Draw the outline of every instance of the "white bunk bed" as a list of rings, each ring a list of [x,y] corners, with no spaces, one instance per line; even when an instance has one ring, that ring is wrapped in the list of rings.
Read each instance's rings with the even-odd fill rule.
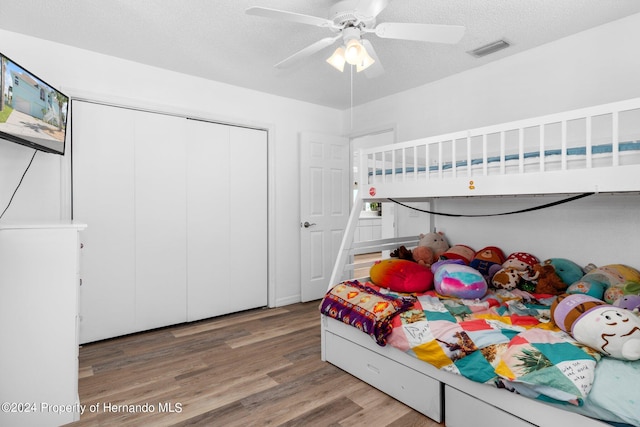
[[[353,272],[358,268],[369,267],[372,263],[358,265],[353,262],[355,255],[396,249],[400,246],[415,247],[419,237],[394,238],[363,242],[353,242],[363,203],[391,201],[412,202],[456,197],[557,195],[587,193],[629,193],[634,195],[640,188],[640,98],[572,111],[364,150],[359,153],[359,188],[334,268],[329,289],[345,280],[355,279]],[[366,334],[353,327],[322,314],[322,358],[381,390],[431,418],[448,426],[470,425],[470,415],[474,425],[547,426],[567,425],[598,426],[606,423],[548,404],[446,372],[389,345],[380,346]]]

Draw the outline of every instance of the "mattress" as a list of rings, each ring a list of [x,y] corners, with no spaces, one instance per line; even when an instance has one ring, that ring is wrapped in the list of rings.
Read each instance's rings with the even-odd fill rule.
[[[429,172],[429,174],[437,173],[441,170],[446,172],[454,169],[464,169],[471,165],[472,169],[481,169],[485,162],[483,158],[479,157],[470,160],[444,161],[441,168],[439,164],[433,164],[428,167],[424,166],[390,167],[379,167],[369,166],[368,176],[397,175]],[[631,141],[618,143],[618,155],[622,158],[633,156],[625,161],[631,164],[640,164],[640,141]],[[612,144],[600,144],[591,146],[591,158],[595,161],[600,163],[594,166],[610,166],[614,148]],[[510,153],[504,155],[504,162],[501,155],[493,155],[487,156],[486,163],[488,167],[499,167],[503,162],[506,167],[513,166],[518,166],[520,159],[520,153]],[[563,150],[559,148],[543,150],[543,159],[547,170],[561,163]],[[566,148],[565,153],[568,162],[586,161],[587,155],[587,146]],[[538,150],[523,153],[523,162],[527,165],[539,166],[542,153]]]

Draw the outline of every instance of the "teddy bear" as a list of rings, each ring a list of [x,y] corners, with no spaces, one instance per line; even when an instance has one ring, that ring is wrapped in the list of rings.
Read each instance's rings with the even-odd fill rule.
[[[425,234],[420,234],[420,238],[417,247],[429,247],[432,251],[434,255],[434,259],[439,259],[442,254],[448,250],[450,246],[443,232],[432,232]]]
[[[614,306],[603,301],[586,294],[562,294],[553,302],[550,309],[552,319],[559,328],[573,336],[576,341],[592,348],[604,355],[623,360],[640,360],[640,318],[633,312],[623,308]]]
[[[547,263],[533,265],[534,274],[526,279],[535,283],[535,287],[532,293],[541,294],[560,295],[567,289],[568,285],[564,283],[552,265]]]
[[[550,258],[541,263],[535,264],[532,268],[532,273],[523,274],[524,287],[528,288],[528,291],[539,294],[547,294],[556,295],[564,293],[570,284],[579,278],[583,275],[583,271],[581,267],[572,261],[564,258]]]

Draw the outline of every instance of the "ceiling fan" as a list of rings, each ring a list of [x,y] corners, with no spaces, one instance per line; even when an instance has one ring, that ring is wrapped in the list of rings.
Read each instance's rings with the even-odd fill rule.
[[[337,35],[324,38],[304,48],[276,64],[275,68],[287,68],[315,54],[342,39],[342,43],[326,61],[338,70],[343,71],[345,63],[355,65],[358,72],[364,71],[367,77],[378,77],[384,70],[371,42],[361,36],[368,34],[374,34],[381,38],[452,44],[459,42],[465,31],[465,26],[412,23],[396,23],[384,22],[376,25],[376,18],[389,4],[390,0],[341,0],[331,7],[328,18],[324,18],[292,12],[262,7],[251,7],[246,10],[246,14],[316,26],[328,29]]]

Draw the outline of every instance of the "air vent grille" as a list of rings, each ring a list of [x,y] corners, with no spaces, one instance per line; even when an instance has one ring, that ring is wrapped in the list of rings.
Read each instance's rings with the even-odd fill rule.
[[[506,48],[510,46],[510,44],[504,40],[498,40],[468,52],[471,55],[480,58]]]

